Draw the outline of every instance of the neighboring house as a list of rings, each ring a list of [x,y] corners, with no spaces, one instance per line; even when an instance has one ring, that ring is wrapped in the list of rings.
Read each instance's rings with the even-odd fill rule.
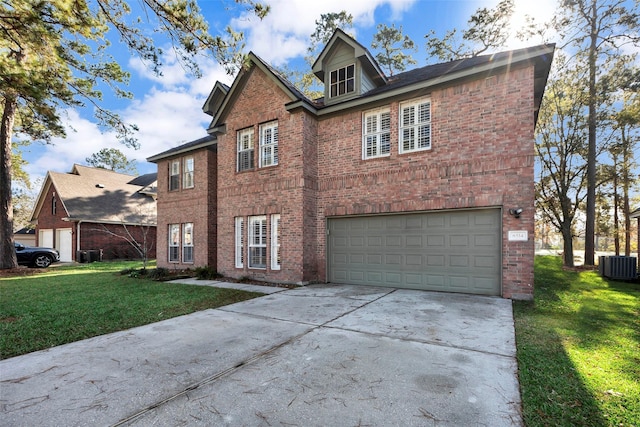
[[[104,169],[75,165],[69,173],[48,172],[36,202],[31,220],[36,224],[37,246],[57,248],[62,261],[82,261],[76,256],[83,251],[101,251],[102,259],[140,258],[140,255],[125,238],[132,238],[147,249],[147,256],[155,259],[156,227],[156,193],[157,177],[155,173],[136,177]]]
[[[249,53],[250,65],[237,76],[231,88],[217,82],[202,110],[213,117],[208,136],[148,158],[158,166],[158,266],[188,267],[208,265],[228,277],[292,283],[329,282],[459,292],[528,299],[533,297],[534,219],[534,130],[554,51],[551,44],[429,66],[387,77],[366,48],[338,29],[313,65],[313,72],[325,85],[324,99],[309,100],[275,70],[255,55]]]
[[[36,246],[36,238],[35,229],[31,228],[24,227],[14,233],[14,241],[22,244],[26,246]]]

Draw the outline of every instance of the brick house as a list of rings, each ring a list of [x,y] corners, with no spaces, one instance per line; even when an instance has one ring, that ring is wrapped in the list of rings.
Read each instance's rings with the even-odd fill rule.
[[[146,250],[148,258],[156,258],[156,191],[157,179],[155,173],[138,176],[123,174],[104,169],[87,167],[75,164],[69,173],[48,172],[36,202],[31,220],[36,224],[36,242],[38,246],[58,248],[62,262],[77,261],[87,261],[85,251],[90,251],[103,259],[137,259],[142,257],[125,237],[131,236]]]
[[[555,46],[550,44],[423,67],[393,76],[386,76],[366,48],[338,29],[313,65],[313,72],[324,85],[324,98],[311,101],[255,54],[249,54],[250,66],[239,74],[230,88],[217,82],[202,110],[213,117],[206,137],[148,158],[158,166],[158,265],[181,267],[208,265],[228,277],[295,283],[326,282],[436,290],[529,299],[533,296],[534,218],[534,129]]]

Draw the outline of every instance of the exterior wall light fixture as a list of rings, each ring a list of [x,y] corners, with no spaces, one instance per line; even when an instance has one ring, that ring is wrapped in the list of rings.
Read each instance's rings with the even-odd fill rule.
[[[514,216],[515,218],[519,218],[524,209],[520,208],[517,208],[513,209],[509,209],[509,214]]]

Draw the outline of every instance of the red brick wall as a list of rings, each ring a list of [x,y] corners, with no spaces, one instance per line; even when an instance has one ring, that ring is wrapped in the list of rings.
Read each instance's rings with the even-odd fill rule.
[[[528,298],[532,296],[533,273],[534,187],[533,165],[534,159],[533,68],[524,68],[487,78],[433,91],[430,95],[432,106],[432,150],[414,153],[398,154],[398,102],[389,103],[392,118],[391,155],[382,159],[362,160],[362,111],[321,121],[319,125],[318,152],[319,188],[318,208],[323,214],[318,217],[317,227],[319,280],[326,280],[326,252],[325,217],[330,216],[484,207],[502,207],[503,216],[503,297]],[[528,242],[508,242],[508,230],[526,230],[530,236]],[[518,207],[525,209],[519,220],[509,216],[508,209]]]
[[[362,111],[354,111],[319,120],[301,111],[287,112],[283,106],[290,100],[270,78],[254,67],[226,119],[226,133],[218,136],[218,271],[230,277],[249,276],[258,279],[287,282],[326,281],[326,218],[331,216],[426,211],[449,209],[497,207],[502,209],[503,231],[503,296],[507,298],[531,298],[533,279],[534,182],[533,171],[534,154],[533,67],[526,67],[477,80],[435,89],[429,95],[432,105],[432,149],[425,152],[398,154],[398,99],[383,105],[391,108],[391,156],[382,159],[362,160]],[[236,269],[234,263],[234,217],[254,215],[268,215],[281,214],[282,269],[278,271],[247,269]],[[258,169],[258,152],[259,124],[277,119],[279,126],[279,166]],[[254,128],[255,170],[236,173],[236,132],[247,127]],[[528,231],[529,241],[511,243],[507,238],[509,230]],[[519,220],[508,214],[509,208],[524,208]],[[159,165],[159,182],[166,182],[166,166]],[[185,210],[184,203],[175,202],[173,211]]]
[[[216,236],[217,232],[216,221],[216,195],[217,161],[215,147],[210,147],[197,150],[186,155],[182,155],[158,161],[158,224],[157,263],[158,267],[184,269],[205,266],[217,269]],[[183,263],[180,255],[180,262],[168,262],[168,230],[169,224],[194,223],[194,263]],[[188,156],[194,156],[194,188],[183,189],[181,181],[179,190],[169,191],[168,186],[170,164],[173,159],[181,159],[181,173],[183,168],[182,159]]]
[[[134,241],[139,243],[143,249],[146,247],[147,259],[156,259],[156,227],[144,226],[125,226],[121,224],[103,224],[82,222],[80,226],[80,251],[97,250],[102,250],[102,260],[121,259],[141,259],[143,256],[134,247],[131,242],[131,236]],[[73,237],[75,246],[77,239],[77,223],[74,223]],[[76,257],[77,248],[74,247],[74,260],[79,261]]]
[[[307,130],[310,120],[304,112],[290,113],[285,110],[285,104],[290,100],[275,83],[257,68],[253,68],[245,86],[233,106],[226,121],[226,133],[218,136],[218,270],[226,276],[239,278],[244,276],[275,281],[298,283],[309,280],[309,270],[314,271],[315,259],[310,253],[307,257],[305,251],[313,251],[314,244],[302,238],[305,224],[310,220],[304,217],[305,207],[311,197],[305,195],[306,175],[315,173],[315,169],[305,161],[314,154],[306,152],[305,148],[313,144],[315,133]],[[281,214],[280,239],[283,264],[281,270],[271,270],[269,265],[264,269],[249,269],[246,261],[243,269],[235,268],[235,248],[234,217],[241,216],[245,218],[245,230],[248,216]],[[278,141],[279,165],[271,167],[258,168],[259,124],[278,119]],[[253,171],[236,172],[236,157],[237,131],[253,126],[254,132],[255,167]],[[306,212],[313,215],[310,227],[315,225],[315,210],[307,207]],[[272,259],[269,241],[267,247],[267,258]],[[269,216],[267,220],[269,229],[267,235],[271,234]],[[305,264],[310,266],[307,270]]]

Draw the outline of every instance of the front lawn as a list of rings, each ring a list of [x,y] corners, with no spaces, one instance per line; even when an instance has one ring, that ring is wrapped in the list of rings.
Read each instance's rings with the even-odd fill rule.
[[[563,271],[560,257],[535,257],[535,302],[516,302],[514,308],[519,369],[525,423],[528,427],[541,426],[613,426],[619,427],[640,426],[640,285],[606,280],[593,271]]]
[[[46,271],[21,269],[24,274],[0,278],[0,359],[11,357],[95,336],[138,326],[210,308],[214,308],[257,297],[262,294],[203,286],[172,284],[118,274],[124,268],[140,268],[142,263],[103,262],[73,266],[57,266]]]

